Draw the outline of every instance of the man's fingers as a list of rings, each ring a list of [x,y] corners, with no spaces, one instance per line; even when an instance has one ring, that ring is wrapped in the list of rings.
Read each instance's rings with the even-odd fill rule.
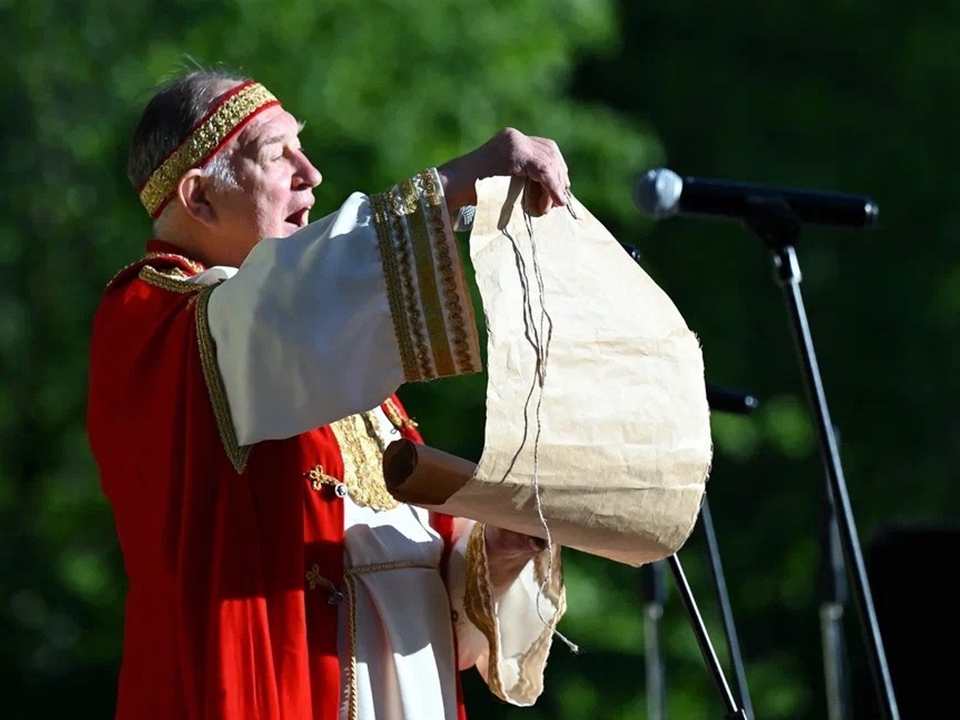
[[[547,547],[544,540],[523,534],[487,526],[487,538],[490,551],[505,557],[519,557],[536,555]]]
[[[543,214],[554,206],[566,206],[567,199],[565,181],[560,168],[541,156],[531,162],[526,174],[537,183],[541,195],[538,207]]]
[[[569,173],[569,169],[560,149],[556,142],[550,139],[544,138],[531,138],[539,147],[545,158],[545,161],[550,167],[555,169],[557,176],[557,185],[560,189],[561,198],[565,205],[566,195],[566,191],[570,186]]]
[[[562,178],[555,169],[539,182],[544,189],[543,195],[549,198],[551,206],[565,206],[567,202],[566,187],[564,187]]]
[[[553,206],[565,206],[567,202],[567,190],[569,186],[568,173],[565,162],[555,142],[548,140],[533,138],[536,158],[535,162],[537,177],[533,178],[544,186],[550,196],[551,202],[544,212],[548,211]]]
[[[516,130],[508,130],[501,134],[501,139],[506,139],[509,156],[506,165],[511,168],[509,173],[522,175],[532,180],[529,207],[540,214],[545,214],[555,207],[564,206],[568,204],[569,171],[565,160],[556,142],[548,138],[526,136]]]
[[[545,215],[553,208],[554,202],[550,195],[546,193],[543,194],[543,199],[540,210],[541,215]]]

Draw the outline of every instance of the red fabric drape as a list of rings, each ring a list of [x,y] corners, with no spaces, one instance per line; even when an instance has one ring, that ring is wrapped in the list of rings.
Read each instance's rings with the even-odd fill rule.
[[[305,596],[305,571],[316,563],[322,575],[340,587],[343,581],[343,506],[329,485],[315,490],[307,473],[319,463],[330,476],[343,478],[343,464],[334,435],[326,426],[286,440],[262,442],[253,448],[243,474],[237,474],[223,447],[202,367],[196,327],[197,292],[179,292],[150,285],[137,276],[142,264],[194,274],[197,265],[164,253],[127,269],[111,282],[96,313],[92,334],[88,418],[89,441],[101,473],[101,486],[112,507],[129,583],[125,624],[125,642],[116,713],[117,720],[251,720],[336,720],[339,714],[340,672],[337,648],[337,606]],[[453,529],[452,518],[436,514],[431,520],[449,548]],[[404,436],[423,441],[414,428],[404,427]],[[147,249],[165,253],[171,248],[154,243]],[[460,718],[465,715],[457,676]],[[397,397],[393,402],[407,417]]]

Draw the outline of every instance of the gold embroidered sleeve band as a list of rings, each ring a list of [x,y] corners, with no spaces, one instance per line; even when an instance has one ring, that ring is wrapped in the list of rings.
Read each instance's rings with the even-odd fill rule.
[[[475,315],[462,261],[445,204],[436,169],[430,168],[382,193],[371,197],[371,201],[389,302],[405,377],[408,382],[428,381],[437,378],[478,372],[482,369]]]

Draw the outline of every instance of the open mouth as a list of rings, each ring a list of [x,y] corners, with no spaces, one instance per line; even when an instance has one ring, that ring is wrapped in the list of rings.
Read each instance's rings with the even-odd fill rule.
[[[296,226],[298,229],[306,226],[308,222],[310,207],[308,206],[296,211],[284,219],[286,223]]]

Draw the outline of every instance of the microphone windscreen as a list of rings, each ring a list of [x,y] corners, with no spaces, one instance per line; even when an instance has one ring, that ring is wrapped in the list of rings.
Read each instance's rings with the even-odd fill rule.
[[[684,183],[678,174],[666,168],[656,168],[646,171],[638,176],[634,185],[633,201],[635,205],[640,212],[655,220],[673,216],[677,212]]]

